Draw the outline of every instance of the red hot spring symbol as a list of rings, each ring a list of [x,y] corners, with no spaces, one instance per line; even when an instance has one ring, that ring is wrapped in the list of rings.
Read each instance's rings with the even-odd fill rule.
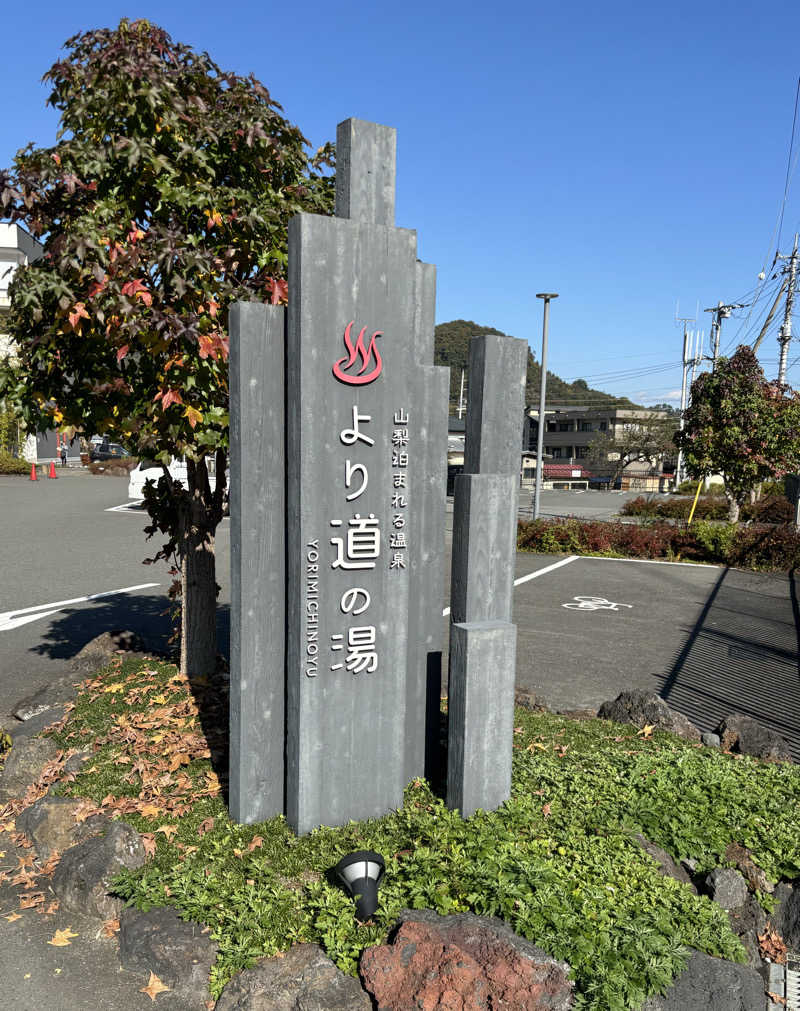
[[[376,338],[382,335],[383,331],[376,331],[371,337],[369,347],[365,350],[364,337],[367,327],[362,327],[354,345],[351,338],[351,329],[355,321],[351,321],[347,326],[344,333],[344,343],[348,353],[333,365],[332,370],[335,377],[342,382],[351,385],[364,385],[372,382],[378,378],[382,370],[382,359],[376,343]],[[352,372],[348,372],[356,363],[361,367]]]

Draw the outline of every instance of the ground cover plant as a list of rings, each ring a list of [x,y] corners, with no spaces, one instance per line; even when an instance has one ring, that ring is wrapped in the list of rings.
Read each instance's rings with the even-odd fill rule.
[[[354,973],[362,949],[384,941],[400,909],[430,907],[443,914],[466,910],[502,917],[513,929],[574,966],[578,1009],[636,1009],[648,994],[666,987],[684,965],[688,946],[737,961],[745,957],[722,909],[660,873],[631,837],[638,830],[679,858],[693,856],[702,872],[724,862],[725,848],[734,841],[746,846],[771,880],[800,876],[800,772],[793,767],[725,755],[656,731],[516,710],[513,796],[500,810],[461,820],[420,780],[408,785],[402,809],[385,817],[295,837],[281,817],[249,827],[230,823],[223,800],[226,732],[224,680],[190,681],[167,663],[118,660],[86,683],[54,735],[63,751],[35,789],[0,813],[0,830],[13,830],[12,817],[55,782],[57,792],[84,799],[81,817],[100,811],[123,818],[142,833],[150,857],[142,869],[117,878],[117,892],[139,907],[174,905],[183,917],[208,924],[221,950],[210,981],[215,997],[235,971],[301,941],[319,942],[341,969]],[[387,874],[375,920],[365,925],[354,921],[353,904],[331,880],[328,871],[345,852],[372,847],[386,856]],[[81,773],[62,775],[64,761],[75,747],[94,751]]]
[[[635,524],[620,522],[539,519],[534,521],[523,521],[518,524],[517,549],[523,551],[633,558],[642,558],[702,562],[763,571],[787,571],[800,565],[800,534],[793,524],[754,524],[744,527],[737,524],[709,521],[694,522],[691,527],[656,519],[649,523]]]

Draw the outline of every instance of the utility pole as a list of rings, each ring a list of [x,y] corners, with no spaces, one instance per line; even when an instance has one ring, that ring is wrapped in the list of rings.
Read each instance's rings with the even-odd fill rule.
[[[695,322],[694,318],[677,318],[675,322],[683,322],[684,326],[683,331],[682,384],[681,393],[679,427],[682,432],[684,425],[684,416],[686,408],[687,380],[688,367],[691,363],[689,355],[689,341],[688,322]],[[682,478],[682,471],[683,457],[682,450],[679,449],[675,475],[676,488],[680,485]]]
[[[726,305],[719,301],[717,307],[707,308],[704,311],[713,313],[712,320],[710,340],[712,351],[712,369],[715,369],[719,354],[721,327],[722,320],[730,317],[733,309],[746,307],[746,304],[730,304]]]
[[[546,366],[549,316],[549,304],[551,300],[559,296],[555,293],[539,293],[535,296],[544,300],[543,330],[541,362],[539,416],[537,439],[537,464],[536,469],[533,514],[533,520],[539,519],[540,500],[543,463],[543,439],[545,424],[546,376]]]
[[[702,359],[704,342],[704,331],[697,331],[692,360],[691,385],[695,381],[697,369]]]
[[[784,319],[778,338],[780,349],[778,377],[778,384],[785,385],[786,373],[786,366],[788,354],[788,348],[792,338],[792,323],[791,319],[793,300],[796,285],[798,250],[798,233],[795,234],[793,251],[789,260],[789,272]]]

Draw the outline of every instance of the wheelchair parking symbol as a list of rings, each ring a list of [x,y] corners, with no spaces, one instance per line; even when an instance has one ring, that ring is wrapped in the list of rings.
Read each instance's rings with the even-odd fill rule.
[[[621,608],[633,608],[631,604],[612,602],[603,597],[591,596],[575,596],[572,602],[565,603],[561,605],[563,608],[586,611],[605,610],[617,611]]]

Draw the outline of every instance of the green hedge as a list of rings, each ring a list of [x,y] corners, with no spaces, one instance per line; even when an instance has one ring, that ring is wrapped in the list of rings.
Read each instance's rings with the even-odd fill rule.
[[[649,499],[643,495],[624,503],[620,511],[621,515],[671,519],[688,519],[693,503],[693,498]],[[783,495],[769,495],[752,504],[748,503],[742,506],[740,513],[740,521],[782,524],[793,522],[794,511],[790,502]],[[728,513],[727,502],[719,497],[699,497],[694,514],[694,519],[726,520]]]
[[[9,454],[4,452],[0,452],[0,474],[29,474],[30,470],[31,464],[24,459],[13,457]]]
[[[785,571],[800,565],[800,535],[793,524],[776,525],[758,524],[746,526],[700,521],[688,528],[668,523],[641,525],[618,522],[542,519],[518,524],[518,550],[542,553],[562,553],[604,555],[618,557],[697,561],[765,571]]]

